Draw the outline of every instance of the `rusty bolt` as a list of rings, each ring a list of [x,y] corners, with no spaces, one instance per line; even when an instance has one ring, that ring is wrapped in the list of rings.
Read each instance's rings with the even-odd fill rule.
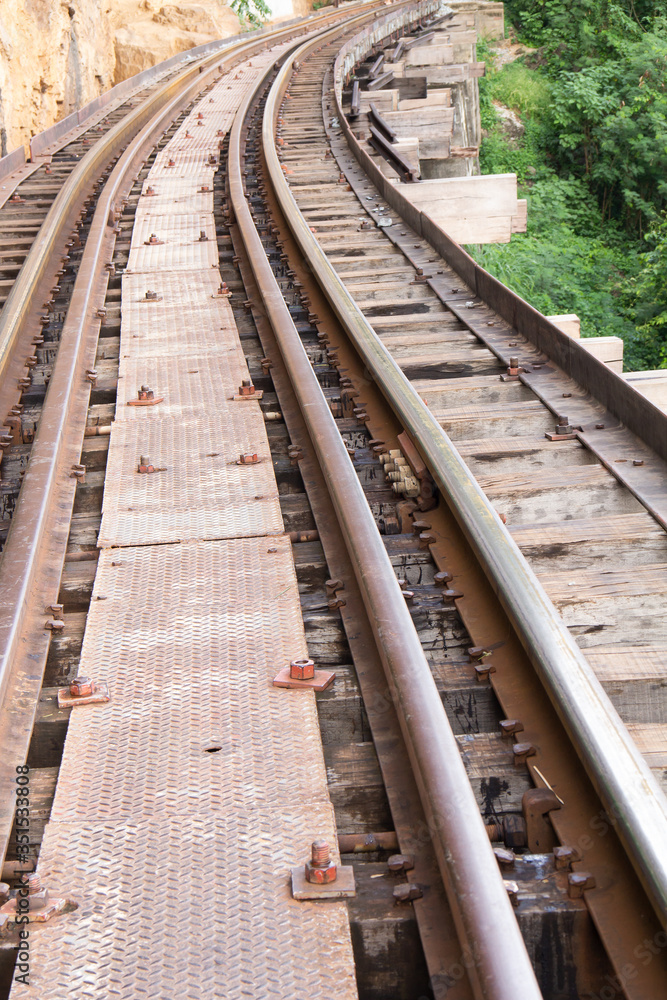
[[[409,855],[396,854],[389,857],[387,861],[388,868],[393,872],[407,871],[414,868],[414,857]]]
[[[145,196],[154,196],[155,192],[153,187],[149,185],[146,189],[144,193]]]
[[[160,243],[162,241],[159,241],[157,236],[155,233],[151,233],[149,237],[148,241],[146,241],[146,245],[156,245]]]
[[[514,760],[515,764],[521,763],[526,761],[528,757],[536,755],[536,748],[530,743],[516,743],[513,747]]]
[[[553,847],[553,853],[556,870],[570,869],[572,863],[580,858],[579,852],[576,849],[569,846],[564,845]]]
[[[311,858],[305,865],[305,876],[307,881],[311,883],[322,884],[328,884],[334,882],[337,877],[337,866],[331,859],[331,853],[329,845],[325,840],[319,839],[312,842],[311,851]]]
[[[264,372],[267,373],[269,372],[273,365],[271,359],[265,357],[260,360],[260,364]]]
[[[344,583],[339,579],[330,579],[325,582],[325,587],[327,596],[331,597],[335,595],[337,591],[344,589]]]
[[[496,668],[489,658],[479,663],[475,664],[474,668],[477,680],[480,681],[488,680],[489,675],[496,672]]]
[[[463,597],[463,593],[457,590],[447,588],[442,591],[442,601],[446,604]]]
[[[436,543],[436,538],[434,534],[427,532],[421,532],[419,535],[419,549],[428,549],[429,545]]]
[[[595,428],[596,429],[604,429],[605,425],[604,423],[596,423]]]
[[[150,301],[154,301],[158,299],[158,292],[151,290],[147,290],[145,293],[145,300]]]
[[[506,719],[499,722],[503,737],[504,736],[512,736],[524,730],[524,726],[521,721],[514,719]]]
[[[255,394],[255,387],[250,379],[243,379],[241,384],[238,389],[238,394],[245,396],[250,396]]]
[[[172,157],[168,160],[167,167],[174,167],[175,165],[175,161]]]
[[[290,677],[293,679],[303,680],[312,679],[314,676],[314,661],[308,658],[303,658],[294,660],[290,662]]]
[[[640,459],[634,459],[633,462],[633,466],[638,467],[642,466],[644,465],[644,461]]]
[[[69,687],[70,694],[74,697],[87,697],[93,694],[94,687],[93,682],[89,677],[79,676],[72,680]]]
[[[423,897],[423,890],[417,885],[409,883],[403,883],[394,887],[393,894],[394,898],[399,902],[406,902]]]
[[[143,454],[140,458],[137,469],[138,473],[146,474],[155,472],[154,466],[152,465],[148,456],[143,456]]]
[[[508,869],[513,867],[515,863],[516,857],[513,851],[505,847],[498,847],[493,848],[493,852],[501,869]]]
[[[581,898],[586,890],[595,888],[596,884],[595,878],[592,874],[585,872],[570,872],[568,875],[568,896],[571,898]]]
[[[154,391],[147,385],[142,385],[138,390],[138,400],[150,400],[154,398]]]
[[[453,577],[451,573],[444,571],[440,571],[442,572],[437,572],[434,576],[434,582],[436,586],[440,586],[444,587]]]
[[[519,903],[518,892],[518,884],[514,881],[509,881],[505,880],[504,883],[507,892],[511,902],[512,906],[518,907]]]
[[[204,242],[208,241],[208,237],[205,231],[201,229],[200,234],[198,241],[200,242]]]
[[[242,453],[239,458],[237,464],[246,465],[257,464],[259,460],[257,453]]]

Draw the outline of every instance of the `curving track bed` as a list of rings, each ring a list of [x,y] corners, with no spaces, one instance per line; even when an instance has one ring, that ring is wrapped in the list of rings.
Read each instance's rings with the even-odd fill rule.
[[[11,980],[21,904],[32,920],[10,997],[321,997],[563,1000],[578,997],[659,1000],[667,980],[667,843],[664,595],[667,418],[611,372],[482,272],[448,236],[412,209],[370,153],[356,80],[372,80],[383,56],[466,22],[429,0],[351,8],[211,53],[136,106],[133,136],[114,124],[117,148],[86,155],[41,225],[0,318],[4,394],[11,412],[2,468],[26,467],[0,567],[3,716],[5,877],[16,887],[38,857],[37,876],[0,908],[5,974]],[[15,378],[40,312],[55,248],[64,246],[91,183],[100,187],[69,253],[81,257],[43,316],[44,341],[59,340],[40,414],[33,407],[42,357]],[[318,696],[305,686],[314,659]]]

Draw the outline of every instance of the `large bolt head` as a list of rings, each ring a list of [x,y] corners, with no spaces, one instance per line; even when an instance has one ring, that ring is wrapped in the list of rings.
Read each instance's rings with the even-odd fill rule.
[[[320,867],[313,865],[311,861],[305,863],[305,875],[306,879],[309,883],[324,884],[328,884],[334,882],[337,877],[337,865],[333,862],[329,862],[325,867]]]

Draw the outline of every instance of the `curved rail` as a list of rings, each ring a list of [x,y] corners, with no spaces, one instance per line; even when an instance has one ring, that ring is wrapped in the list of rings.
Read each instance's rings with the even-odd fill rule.
[[[239,110],[230,138],[229,179],[231,204],[252,268],[328,486],[381,655],[387,679],[410,756],[446,890],[463,946],[472,956],[466,964],[475,996],[480,1000],[537,1000],[541,994],[444,708],[402,592],[354,468],[280,290],[274,278],[245,197],[242,176],[242,131],[253,97],[249,96]],[[320,45],[331,36],[325,32],[313,43],[300,47],[288,66],[315,44]],[[265,119],[264,142],[268,141],[266,123],[272,121],[276,103],[271,96]]]
[[[268,97],[263,129],[263,142],[268,172],[280,205],[301,250],[335,312],[388,401],[418,445],[428,467],[480,561],[577,750],[588,773],[610,816],[615,820],[623,843],[662,923],[667,924],[667,800],[591,668],[504,525],[447,436],[399,368],[349,294],[301,214],[283,174],[273,139],[280,103],[294,63],[303,58],[309,47],[306,43],[284,63]]]
[[[7,385],[7,371],[15,364],[14,350],[34,310],[53,250],[70,230],[80,209],[82,191],[122,147],[127,146],[102,192],[77,280],[24,482],[0,564],[0,749],[7,765],[24,763],[35,709],[27,693],[41,678],[49,639],[32,642],[36,636],[44,636],[45,607],[56,601],[68,532],[56,523],[55,513],[71,508],[75,484],[68,474],[72,464],[79,461],[80,439],[75,447],[68,419],[74,406],[83,407],[79,415],[82,437],[90,386],[85,380],[86,337],[84,333],[94,322],[95,293],[100,290],[100,252],[110,231],[108,227],[122,183],[135,171],[150,147],[186,103],[211,80],[220,64],[253,53],[270,41],[290,38],[295,26],[289,25],[252,39],[234,43],[194,64],[155,93],[132,116],[115,126],[70,175],[49,213],[0,317],[0,395],[17,392]],[[0,774],[0,791],[5,792],[0,807],[0,851],[3,855],[13,820],[13,777]],[[16,706],[9,700],[10,693],[19,700]],[[309,33],[319,27],[306,23]],[[87,367],[95,361],[93,352]]]

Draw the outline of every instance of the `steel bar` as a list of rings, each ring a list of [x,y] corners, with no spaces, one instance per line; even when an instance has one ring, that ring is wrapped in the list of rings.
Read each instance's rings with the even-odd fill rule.
[[[394,73],[390,71],[384,73],[367,83],[367,90],[371,91],[378,90],[390,85],[394,80]]]
[[[358,80],[353,81],[351,100],[351,116],[355,118],[360,114],[360,85]]]
[[[538,1000],[540,992],[450,726],[404,598],[362,488],[272,271],[246,202],[242,179],[241,146],[243,122],[252,101],[249,96],[240,107],[230,138],[229,167],[230,196],[255,277],[321,463],[383,661],[389,688],[394,700],[424,806],[446,891],[453,911],[476,997],[498,1000]],[[278,92],[275,85],[270,94],[263,125],[263,142],[274,172],[281,167],[272,147],[274,122],[278,111]],[[302,58],[309,46],[297,49]],[[282,83],[287,73],[278,74]],[[328,37],[322,34],[318,44]]]
[[[370,79],[374,79],[379,74],[385,58],[383,53],[381,53],[374,62],[370,68],[368,75]]]
[[[380,114],[375,104],[371,102],[370,107],[370,117],[372,121],[384,135],[388,141],[392,143],[396,142],[398,137],[396,133]]]
[[[423,457],[493,585],[613,822],[662,923],[667,926],[667,799],[592,670],[530,567],[450,440],[397,365],[351,297],[303,219],[281,171],[275,149],[266,149],[271,179],[283,211],[290,219],[298,245],[335,311],[377,383],[421,451]],[[291,69],[288,62],[280,72],[271,106],[272,113],[278,100],[277,88],[283,85]]]
[[[371,136],[369,142],[397,171],[406,181],[415,182],[419,179],[415,168],[377,129],[371,126],[370,131]]]

